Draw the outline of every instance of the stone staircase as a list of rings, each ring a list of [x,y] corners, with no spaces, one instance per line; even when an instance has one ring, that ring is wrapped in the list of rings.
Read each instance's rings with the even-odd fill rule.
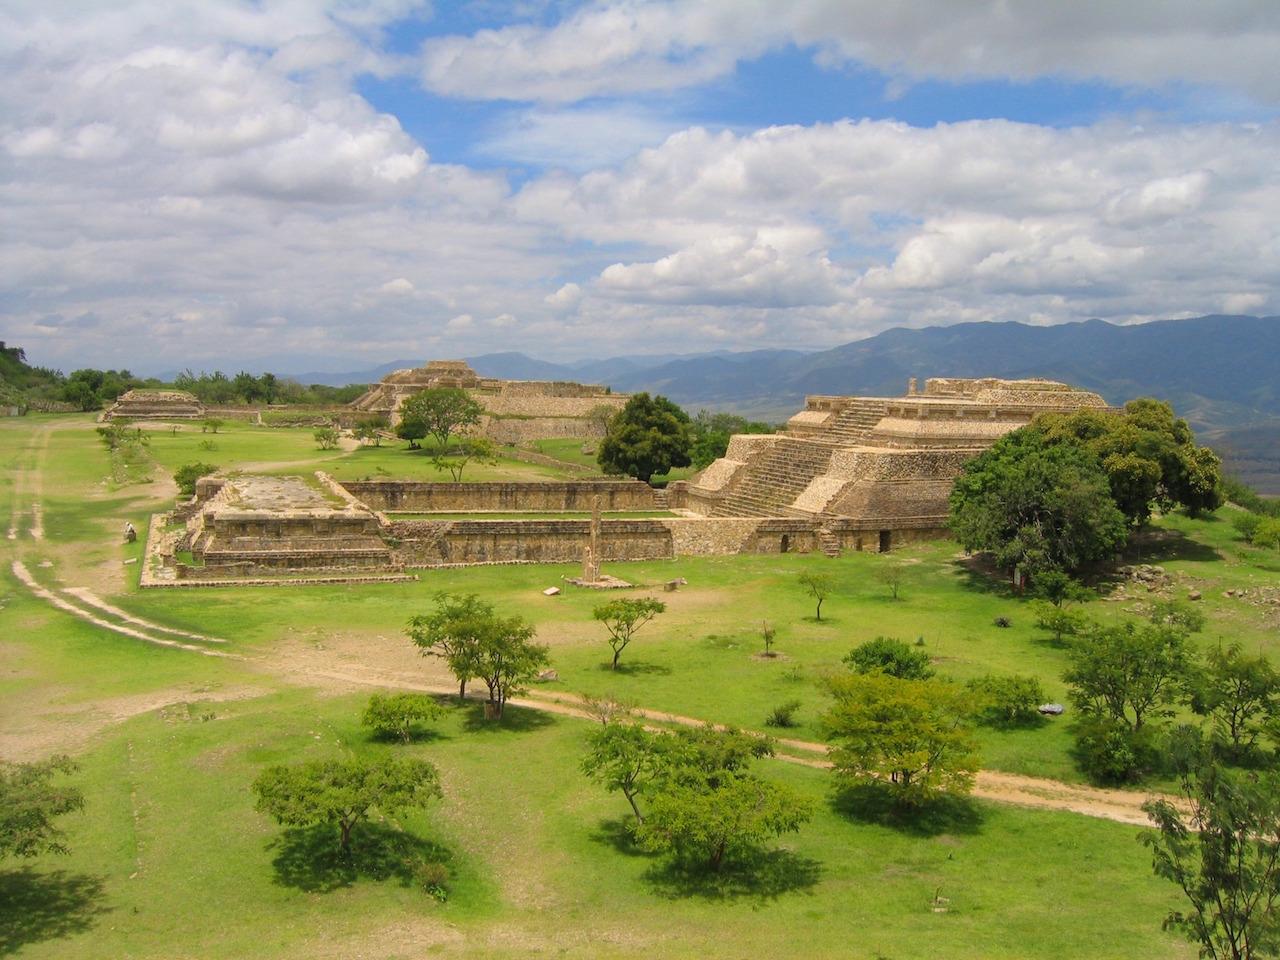
[[[774,443],[768,452],[753,465],[749,474],[739,481],[714,511],[713,516],[764,517],[787,516],[792,503],[803,493],[813,478],[827,471],[834,448],[828,443],[782,436]]]
[[[820,527],[818,531],[818,539],[820,548],[825,556],[835,558],[840,556],[841,550],[839,539],[836,534],[827,527]]]
[[[839,412],[818,436],[818,439],[839,445],[859,444],[865,442],[879,422],[887,413],[888,405],[886,401],[875,398],[858,398],[853,400]]]

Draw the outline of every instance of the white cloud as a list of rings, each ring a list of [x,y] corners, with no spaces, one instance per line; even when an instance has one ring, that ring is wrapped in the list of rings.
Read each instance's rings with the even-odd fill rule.
[[[931,78],[955,80],[1056,77],[1142,87],[1195,83],[1236,90],[1272,103],[1280,101],[1280,76],[1274,68],[1275,51],[1280,45],[1280,11],[1271,0],[1206,3],[1193,0],[1077,0],[1071,3],[1010,3],[1005,0],[752,0],[630,0],[617,3],[588,3],[552,27],[521,25],[429,40],[422,49],[422,79],[428,89],[450,96],[564,102],[609,95],[673,90],[730,74],[737,63],[788,43],[817,48],[819,61],[833,67],[857,62],[884,71],[899,90],[905,82]]]
[[[380,292],[388,294],[401,296],[414,293],[415,287],[407,278],[399,277],[383,284],[378,288]]]

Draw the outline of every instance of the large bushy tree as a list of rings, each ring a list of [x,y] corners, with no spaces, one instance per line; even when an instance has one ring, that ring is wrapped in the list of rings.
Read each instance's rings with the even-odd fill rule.
[[[83,808],[83,797],[80,789],[55,781],[58,776],[74,772],[78,767],[69,757],[58,755],[44,761],[21,763],[0,762],[0,859],[11,856],[32,857],[44,853],[67,853],[62,831],[55,823],[56,818]]]
[[[1126,540],[1126,519],[1112,499],[1108,479],[1095,454],[1080,443],[1049,443],[1040,429],[1030,426],[1006,434],[989,449],[967,463],[957,479],[950,500],[950,526],[957,539],[966,549],[992,553],[1000,566],[1011,569],[1019,566],[1034,577],[1037,572],[1056,570],[1071,572],[1110,555]]]
[[[959,685],[935,679],[901,679],[876,670],[865,674],[842,674],[827,678],[822,685],[835,701],[822,718],[823,729],[834,745],[830,755],[837,777],[848,785],[871,784],[883,786],[900,805],[916,806],[944,793],[966,793],[973,788],[979,760],[970,720],[980,706],[979,698]]]
[[[438,455],[446,452],[451,438],[479,424],[484,411],[482,405],[466,390],[459,388],[437,387],[424,390],[414,394],[405,400],[399,411],[401,419],[396,428],[396,435],[413,443],[429,436],[434,438]]]
[[[677,405],[661,395],[652,397],[647,392],[633,395],[611,422],[609,435],[601,441],[597,457],[600,466],[607,474],[625,474],[647,482],[656,474],[665,474],[674,467],[689,466],[693,440],[693,432],[690,417]]]
[[[316,761],[268,767],[253,781],[252,790],[257,797],[256,808],[288,826],[306,826],[319,823],[333,823],[339,828],[339,847],[345,854],[349,849],[352,829],[375,808],[390,816],[407,809],[424,807],[430,799],[441,796],[438,773],[432,763],[419,759],[387,759],[376,761],[359,758],[342,760]]]

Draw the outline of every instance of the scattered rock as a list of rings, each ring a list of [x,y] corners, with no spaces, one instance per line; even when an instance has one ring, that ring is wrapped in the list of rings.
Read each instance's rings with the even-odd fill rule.
[[[1197,590],[1192,590],[1188,595],[1188,600],[1193,601],[1198,601],[1202,599],[1201,591]]]
[[[551,668],[539,671],[537,678],[538,682],[548,682],[558,680],[558,673],[556,669]]]
[[[1047,703],[1041,705],[1037,708],[1039,713],[1043,715],[1054,715],[1052,716],[1062,715],[1065,711],[1064,705],[1058,703]]]
[[[559,595],[561,591],[559,587],[550,587],[541,592],[547,597]]]
[[[138,558],[131,558],[123,561],[124,565],[129,565],[138,563]]]

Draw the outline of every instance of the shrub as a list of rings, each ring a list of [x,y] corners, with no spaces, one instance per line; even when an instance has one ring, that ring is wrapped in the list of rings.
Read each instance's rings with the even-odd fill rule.
[[[988,674],[969,681],[965,686],[981,698],[983,707],[980,718],[983,723],[1009,725],[1026,723],[1039,717],[1038,708],[1047,698],[1038,678],[1009,674]]]
[[[853,649],[843,660],[858,673],[865,674],[875,671],[901,679],[922,680],[931,678],[934,674],[929,656],[924,650],[914,650],[901,640],[880,636]]]
[[[439,903],[447,902],[448,896],[447,886],[451,875],[447,865],[439,862],[420,862],[414,866],[414,879],[425,891],[429,895]]]
[[[798,725],[794,715],[801,705],[800,700],[791,700],[774,707],[764,721],[766,726],[781,728],[790,728]]]
[[[196,483],[199,479],[217,472],[219,468],[217,465],[199,462],[184,464],[175,471],[174,478],[182,495],[188,497],[194,496]]]
[[[1125,724],[1106,717],[1094,717],[1081,722],[1076,731],[1077,758],[1083,772],[1097,783],[1117,784],[1136,780],[1152,766],[1156,758],[1156,752],[1153,748],[1150,726],[1135,731]]]
[[[994,626],[1001,628],[1008,628],[1012,626],[1012,621],[1010,617],[1001,615],[1002,616],[996,616],[993,621]]]

